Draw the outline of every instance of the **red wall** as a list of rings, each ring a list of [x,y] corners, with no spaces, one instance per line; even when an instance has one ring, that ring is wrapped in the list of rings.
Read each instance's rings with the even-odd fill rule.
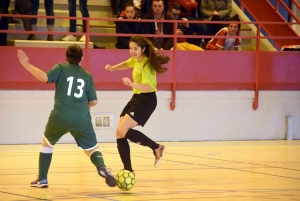
[[[163,51],[172,58],[167,66],[169,70],[165,75],[158,76],[158,90],[171,90],[173,85],[173,71],[175,76],[176,88],[179,90],[255,90],[255,74],[256,52],[250,51],[176,51],[176,69],[174,63],[173,51]],[[259,90],[300,90],[300,52],[260,52],[259,57]],[[110,72],[103,69],[106,64],[115,64],[125,60],[130,56],[128,50],[102,49],[89,49],[88,64],[87,70],[94,76],[95,85],[97,90],[128,90],[128,87],[124,86],[121,81],[122,77],[127,76],[131,76],[131,70]],[[0,47],[0,89],[54,89],[54,85],[50,84],[40,83],[21,66],[16,55],[17,47]],[[65,62],[65,49],[59,48],[55,49],[51,48],[33,48],[23,47],[22,50],[28,54],[31,64],[45,71],[49,70],[55,63]],[[85,59],[82,64],[85,66]]]

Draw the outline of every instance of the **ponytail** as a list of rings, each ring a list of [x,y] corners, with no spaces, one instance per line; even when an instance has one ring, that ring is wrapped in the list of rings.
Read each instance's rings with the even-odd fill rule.
[[[164,67],[164,64],[167,64],[170,60],[171,59],[167,56],[166,56],[159,52],[156,52],[152,43],[150,40],[140,35],[136,35],[136,36],[131,37],[129,42],[134,42],[143,49],[145,49],[144,52],[145,56],[148,57],[148,61],[146,62],[144,66],[149,63],[149,67],[157,73],[161,74],[166,72],[168,68]]]

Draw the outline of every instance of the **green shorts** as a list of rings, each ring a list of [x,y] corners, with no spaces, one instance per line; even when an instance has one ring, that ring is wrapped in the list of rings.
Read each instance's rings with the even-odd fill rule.
[[[91,150],[98,146],[98,144],[94,130],[92,124],[90,114],[89,114],[84,117],[80,117],[79,115],[75,115],[74,114],[75,118],[65,117],[63,115],[59,115],[55,114],[56,113],[52,111],[45,129],[45,131],[44,135],[46,139],[49,146],[54,146],[59,140],[62,136],[69,132],[74,138],[79,148],[81,148],[84,150]]]

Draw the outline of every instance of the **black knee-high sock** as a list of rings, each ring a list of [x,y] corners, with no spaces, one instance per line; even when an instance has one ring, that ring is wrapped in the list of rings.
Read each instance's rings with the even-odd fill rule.
[[[124,166],[124,169],[129,171],[133,171],[132,168],[131,164],[130,151],[130,147],[128,142],[126,138],[121,138],[117,139],[117,145],[118,145],[117,147],[122,161]]]
[[[149,138],[141,132],[133,129],[129,129],[125,136],[125,137],[131,141],[141,145],[146,146],[152,149],[153,150],[157,149],[159,146],[158,144]]]

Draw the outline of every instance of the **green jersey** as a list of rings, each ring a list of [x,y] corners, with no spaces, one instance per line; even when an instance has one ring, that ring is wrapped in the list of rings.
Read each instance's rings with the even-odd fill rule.
[[[152,89],[153,90],[148,92],[153,92],[157,91],[157,87],[156,89],[157,83],[156,76],[156,72],[149,67],[149,63],[148,63],[144,66],[148,59],[149,58],[145,56],[143,60],[143,61],[140,62],[132,57],[127,60],[126,63],[127,67],[132,68],[133,68],[132,75],[133,79],[133,83],[142,84],[148,84]],[[139,94],[143,92],[143,91],[133,88],[133,93],[135,94]]]
[[[96,92],[94,86],[92,75],[79,65],[73,64],[56,64],[51,70],[47,72],[48,80],[49,83],[55,83],[56,87],[55,94],[55,101],[54,108],[53,112],[57,112],[61,115],[71,118],[80,115],[84,116],[89,114],[89,110],[88,101],[92,101],[97,100]]]
[[[47,123],[44,135],[48,142],[48,144],[54,146],[59,139],[65,134],[69,132],[75,138],[77,145],[83,149],[89,150],[97,146],[97,140],[93,128],[89,111],[88,101],[92,101],[97,100],[96,91],[95,91],[93,79],[90,73],[89,73],[79,65],[71,64],[57,64],[49,71],[47,73],[49,83],[54,83],[56,84],[54,109],[52,110]]]

